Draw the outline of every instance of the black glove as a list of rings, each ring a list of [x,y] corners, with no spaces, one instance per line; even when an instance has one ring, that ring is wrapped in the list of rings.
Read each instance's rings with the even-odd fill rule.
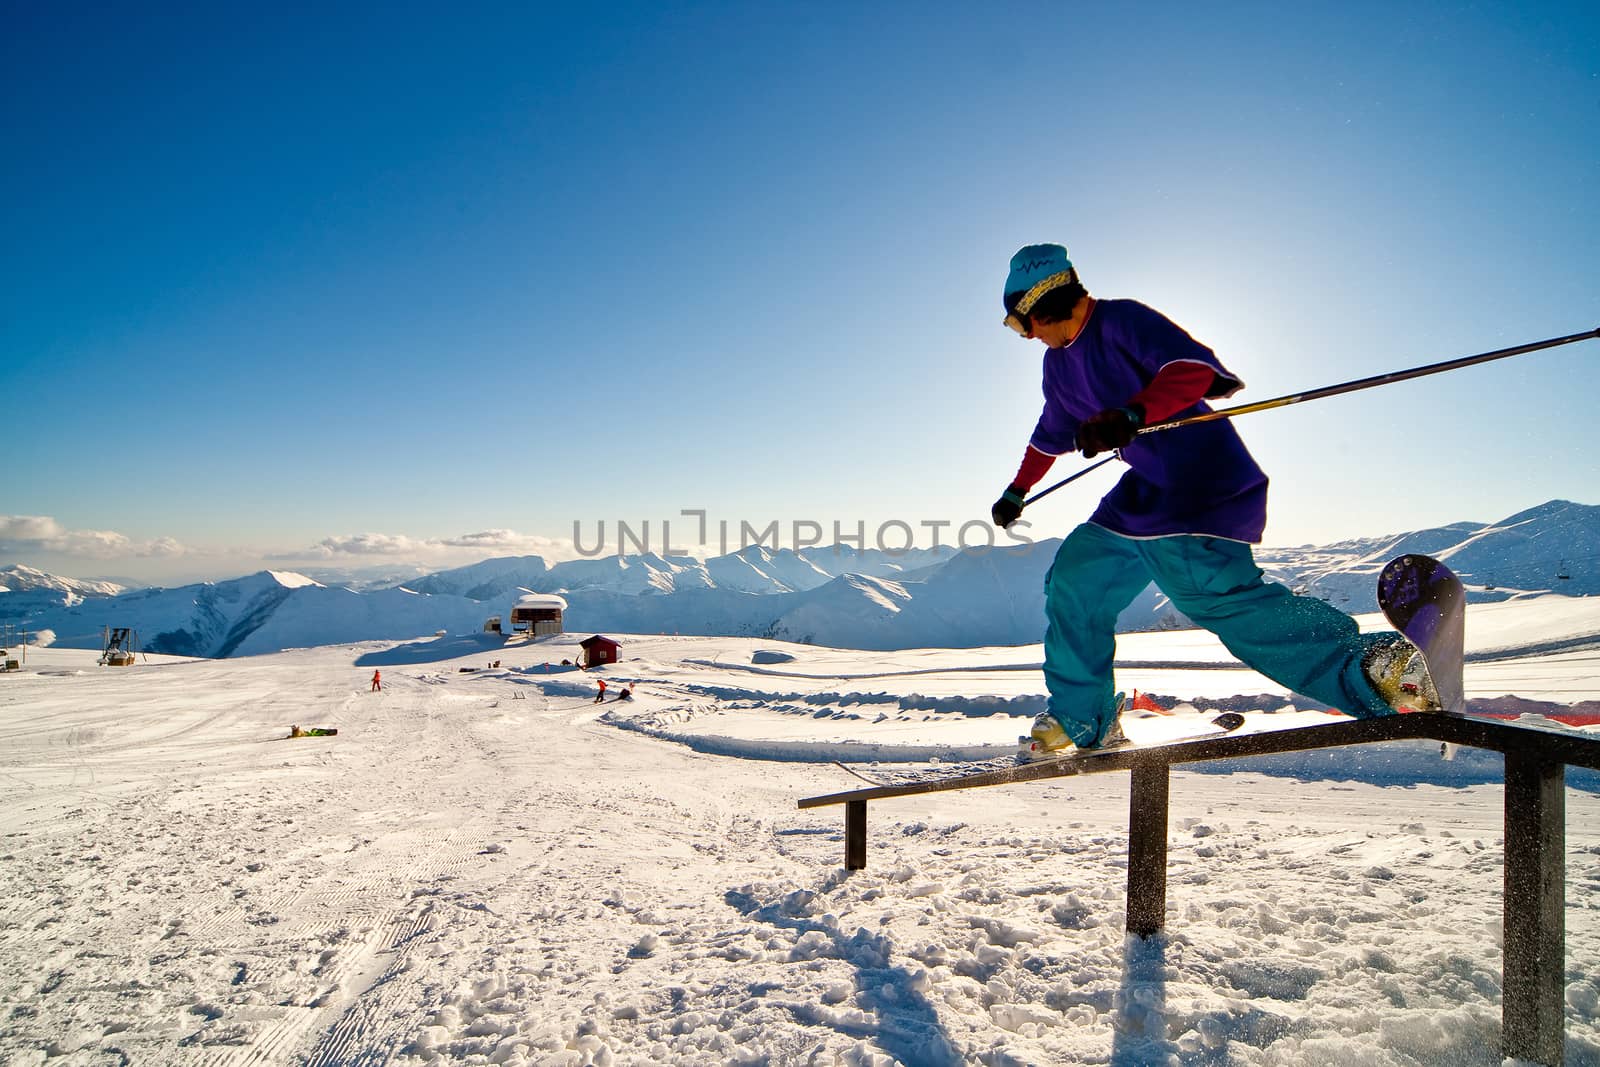
[[[1077,444],[1085,458],[1091,458],[1100,452],[1124,448],[1132,441],[1143,421],[1142,412],[1135,406],[1105,409],[1078,425]]]
[[[998,501],[994,503],[991,509],[991,517],[997,527],[1004,529],[1017,520],[1023,511],[1025,501],[1023,491],[1016,486],[1009,486]]]

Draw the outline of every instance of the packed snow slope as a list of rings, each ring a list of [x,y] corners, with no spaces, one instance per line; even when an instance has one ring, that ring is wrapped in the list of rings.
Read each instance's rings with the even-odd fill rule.
[[[99,649],[104,626],[132,627],[150,652],[225,657],[316,645],[478,629],[491,614],[508,618],[512,604],[527,591],[561,594],[568,602],[568,631],[748,636],[857,649],[894,649],[1034,643],[1043,633],[1043,578],[1060,540],[1031,544],[953,552],[948,549],[894,553],[839,545],[796,552],[757,545],[707,560],[647,553],[549,564],[538,556],[493,559],[382,589],[345,587],[289,572],[266,572],[228,581],[132,592],[16,569],[0,573],[17,591],[0,594],[0,619],[51,632],[58,646]],[[1468,523],[1329,546],[1260,550],[1256,555],[1269,576],[1354,614],[1375,610],[1376,575],[1386,561],[1407,550],[1438,554],[1462,574],[1475,604],[1557,592],[1571,596],[1600,595],[1600,507],[1553,501],[1492,524]],[[1120,631],[1184,628],[1189,623],[1151,586],[1119,617]]]
[[[881,802],[872,807],[867,871],[843,871],[840,809],[796,810],[797,799],[860,785],[834,758],[872,776],[924,775],[1007,748],[1041,699],[1036,647],[861,653],[760,640],[621,635],[624,660],[598,674],[559,667],[576,652],[575,637],[487,645],[484,635],[310,649],[227,660],[148,659],[131,668],[95,668],[93,651],[30,648],[25,672],[0,676],[0,1056],[5,1064],[983,1064],[1498,1065],[1502,800],[1497,767],[1421,744],[1369,746],[1320,765],[1244,761],[1173,775],[1167,934],[1145,942],[1123,935],[1128,782],[1119,774]],[[1591,602],[1560,597],[1475,608],[1468,690],[1474,700],[1509,695],[1569,705],[1596,698],[1600,653],[1572,635],[1593,623]],[[1263,728],[1329,721],[1237,666],[1207,635],[1176,632],[1122,638],[1123,684],[1163,695],[1176,714],[1129,719],[1130,732],[1171,731],[1203,721],[1192,707],[1239,704]],[[1566,1062],[1600,1065],[1600,781],[1571,774],[1567,790]],[[636,696],[594,704],[597,676]],[[294,726],[338,728],[337,737],[287,738]]]

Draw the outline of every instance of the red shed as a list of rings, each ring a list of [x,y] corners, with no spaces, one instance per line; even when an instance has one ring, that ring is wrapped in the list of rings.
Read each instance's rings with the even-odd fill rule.
[[[619,658],[620,646],[617,642],[603,636],[595,635],[579,643],[584,650],[584,667],[593,667],[601,664],[618,662]]]

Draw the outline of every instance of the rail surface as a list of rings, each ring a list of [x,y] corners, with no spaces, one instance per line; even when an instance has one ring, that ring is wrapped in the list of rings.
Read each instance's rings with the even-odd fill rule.
[[[1600,770],[1600,736],[1474,717],[1438,714],[1410,714],[1316,726],[1203,738],[1150,747],[1134,747],[1083,758],[1054,760],[906,784],[877,786],[801,799],[799,809],[845,805],[845,866],[853,870],[866,867],[867,801],[1118,771],[1131,773],[1127,907],[1127,930],[1146,937],[1165,925],[1170,769],[1173,765],[1400,740],[1429,740],[1501,752],[1505,758],[1505,859],[1504,864],[1502,1050],[1507,1057],[1560,1067],[1564,1054],[1565,876],[1565,768],[1569,765]]]

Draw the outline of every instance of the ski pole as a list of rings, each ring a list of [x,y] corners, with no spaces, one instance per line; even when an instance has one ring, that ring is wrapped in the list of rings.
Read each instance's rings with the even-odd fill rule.
[[[1138,428],[1136,436],[1198,423],[1218,420],[1385,385],[1590,339],[1600,338],[1600,327],[1592,330],[1350,381],[1308,391],[1185,417],[1169,419]],[[1096,469],[1115,457],[1108,457],[1027,498],[1024,507]]]
[[[1271,409],[1394,383],[1581,341],[1600,337],[1600,327],[1592,330],[1413,368],[1378,375],[1313,390],[1186,417],[1170,419],[1139,428],[1135,433],[1142,434]]]
[[[1068,477],[1029,497],[1024,502],[1024,507],[1032,504],[1039,499],[1113,461],[1117,457],[1113,453]]]

